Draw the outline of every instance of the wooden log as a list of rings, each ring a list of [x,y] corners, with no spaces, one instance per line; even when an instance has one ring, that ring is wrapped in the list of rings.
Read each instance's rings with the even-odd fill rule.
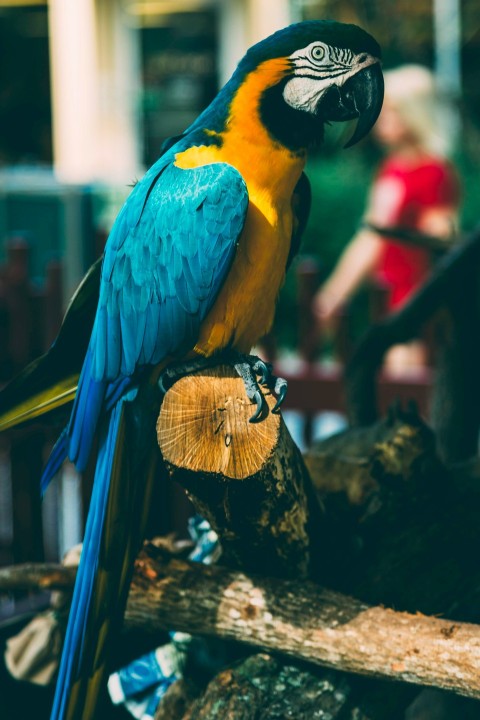
[[[24,563],[0,568],[0,593],[24,590],[30,591],[35,590],[63,590],[70,591],[73,587],[76,575],[76,567],[67,567],[54,563]]]
[[[405,696],[399,698],[398,687],[406,688],[409,695],[415,694],[415,687],[382,682],[385,692],[378,693],[379,682],[361,678],[359,683],[351,676],[305,664],[295,664],[287,658],[261,653],[252,656],[225,669],[212,679],[203,695],[194,702],[190,701],[187,713],[180,715],[164,715],[160,709],[154,720],[224,720],[224,718],[248,720],[254,716],[267,719],[290,718],[297,720],[310,720],[315,717],[333,720],[405,720],[403,708]],[[359,685],[368,690],[369,700],[365,699],[359,691]],[[453,695],[454,700],[470,703],[475,701]]]
[[[391,493],[393,480],[418,495],[422,478],[434,476],[438,488],[438,479],[445,471],[436,453],[435,435],[421,418],[413,405],[405,410],[397,402],[389,410],[387,416],[371,426],[349,429],[313,444],[304,455],[304,460],[315,488],[323,500],[335,494],[344,494],[350,506],[361,506],[364,513],[369,499],[374,493],[378,494],[382,485],[387,486]]]
[[[335,673],[315,672],[315,668],[299,667],[266,654],[255,654],[241,663],[222,671],[209,684],[204,695],[190,705],[182,720],[224,720],[228,718],[245,719],[255,717],[278,718],[295,718],[295,720],[310,720],[314,717],[336,719],[345,709],[349,701],[350,689],[345,678],[339,682]]]
[[[435,436],[419,417],[396,408],[389,417],[368,428],[357,428],[316,444],[305,457],[314,484],[323,504],[330,539],[331,561],[328,574],[322,578],[322,583],[374,605],[382,604],[406,611],[446,615],[455,619],[479,622],[478,596],[480,585],[478,518],[480,512],[479,469],[477,461],[449,468],[441,464],[436,451]],[[336,472],[332,478],[329,468]]]
[[[127,605],[125,623],[128,630],[148,631],[153,646],[165,629],[173,628],[194,634],[224,638],[334,669],[447,689],[468,697],[480,698],[480,626],[437,618],[398,612],[382,607],[373,607],[350,597],[324,589],[307,579],[301,585],[301,593],[297,581],[275,578],[262,578],[217,566],[207,566],[171,558],[149,545],[138,559]],[[48,565],[45,576],[58,583],[57,573]],[[58,572],[71,582],[71,575],[58,567]]]
[[[398,407],[381,427],[351,431],[332,443],[330,456],[331,466],[313,470],[326,510],[317,525],[322,531],[311,537],[311,555],[321,558],[321,572],[316,575],[324,582],[345,592],[358,595],[373,604],[386,603],[414,612],[419,608],[436,613],[452,607],[452,602],[457,595],[458,582],[443,583],[441,588],[435,578],[443,567],[448,576],[457,578],[463,566],[454,560],[471,532],[454,522],[450,533],[446,514],[449,503],[445,471],[434,452],[435,437],[414,412],[398,413]],[[374,682],[367,686],[359,684],[363,707],[371,706],[371,698],[379,698],[375,708],[365,716],[384,720],[387,699],[396,696],[387,713],[389,718],[399,717],[412,698],[412,691],[404,683],[394,689]],[[221,521],[215,526],[228,547],[229,539],[229,501],[234,496],[229,478],[219,478],[220,489],[213,493],[207,475],[200,510],[212,519],[217,512]],[[248,512],[238,517],[238,528],[244,552],[234,559],[234,565],[270,575],[271,554],[262,554],[261,545],[255,555],[255,564],[249,566],[251,541],[251,516]],[[339,472],[343,453],[350,457],[344,465],[343,477],[334,480],[337,492],[332,492],[332,469]],[[474,598],[477,577],[474,573],[468,583],[461,582],[466,595]],[[247,484],[241,508],[251,506],[247,498],[257,496]],[[342,485],[348,501],[336,506],[331,500],[341,495],[338,485]],[[358,476],[357,488],[352,485],[352,469]],[[456,615],[459,620],[464,610],[457,603]],[[205,403],[208,412],[213,414],[211,399]],[[192,471],[193,481],[199,484],[204,482]],[[237,397],[244,397],[243,387],[239,384]],[[187,409],[191,403],[187,395],[182,400]],[[222,494],[222,482],[229,486],[229,492]],[[233,555],[226,553],[224,560],[231,564]],[[208,507],[213,507],[216,513],[208,515]],[[447,537],[448,553],[442,551]],[[274,571],[282,575],[282,564]],[[440,561],[432,563],[432,555]],[[432,496],[440,502],[430,502]],[[271,503],[278,502],[274,495]],[[194,504],[197,498],[191,493]],[[254,528],[253,538],[258,537]]]
[[[480,698],[480,628],[475,625],[397,612],[380,607],[373,608],[361,602],[321,588],[309,581],[302,582],[300,593],[298,582],[278,579],[259,578],[213,566],[207,567],[174,560],[165,566],[146,563],[146,577],[142,580],[138,571],[130,592],[126,616],[126,622],[152,631],[172,627],[194,634],[213,635],[284,653],[289,656],[349,672],[373,675],[449,689],[466,696]]]
[[[310,581],[304,581],[300,587],[296,581],[273,578],[262,578],[228,570],[222,567],[197,565],[178,560],[166,562],[153,560],[149,552],[149,559],[142,558],[137,568],[127,604],[126,623],[154,632],[173,627],[188,633],[221,637],[278,652],[316,664],[346,671],[450,689],[462,695],[480,698],[480,628],[475,625],[393,611],[382,607],[371,607],[357,600],[323,589]]]
[[[257,423],[249,423],[254,407],[246,396],[243,382],[231,367],[221,366],[179,380],[168,392],[162,405],[157,427],[159,446],[172,478],[184,488],[199,513],[208,519],[221,538],[225,564],[259,572],[267,570],[269,574],[302,578],[313,572],[311,547],[318,542],[321,528],[321,514],[301,455],[292,440],[280,415],[270,412],[276,400],[269,392],[265,393],[269,411],[266,418]]]

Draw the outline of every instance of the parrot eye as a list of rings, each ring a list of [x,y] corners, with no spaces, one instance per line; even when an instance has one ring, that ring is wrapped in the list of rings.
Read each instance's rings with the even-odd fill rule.
[[[323,60],[326,54],[325,49],[323,45],[315,45],[311,50],[311,55],[312,59],[316,62],[319,62]]]

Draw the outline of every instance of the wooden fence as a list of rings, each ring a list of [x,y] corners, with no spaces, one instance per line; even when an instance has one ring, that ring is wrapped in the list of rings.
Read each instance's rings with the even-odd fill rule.
[[[348,308],[339,319],[335,336],[334,349],[335,361],[326,364],[321,361],[324,338],[312,311],[313,297],[320,284],[320,272],[318,263],[312,259],[300,260],[296,268],[297,277],[298,359],[297,368],[293,371],[277,357],[273,344],[267,345],[267,353],[276,364],[278,373],[288,380],[288,392],[283,409],[299,411],[303,417],[303,442],[307,447],[312,439],[314,417],[325,411],[332,411],[346,416],[343,375],[345,364],[350,360],[354,347],[351,323],[352,318]],[[417,405],[421,414],[427,418],[429,411],[429,398],[432,379],[431,366],[401,376],[383,371],[378,376],[378,398],[380,411],[385,412],[394,401],[406,402],[413,400]],[[374,323],[381,319],[386,313],[386,289],[378,285],[369,288],[369,322]]]
[[[39,495],[38,484],[42,466],[54,438],[46,431],[38,427],[29,427],[0,434],[0,562],[39,560],[45,558],[45,542],[47,546],[47,556],[54,557],[59,553],[56,544],[56,532],[43,532],[51,523],[50,500],[43,509]],[[62,315],[62,272],[59,262],[53,262],[49,265],[44,283],[40,286],[35,285],[29,278],[29,244],[23,237],[10,237],[7,243],[7,259],[0,271],[0,383],[5,383],[29,362],[48,348],[54,338],[60,324]]]
[[[56,430],[46,430],[39,425],[0,434],[0,564],[33,560],[55,560],[69,547],[81,539],[92,476],[90,471],[82,480],[71,466],[67,464],[41,503],[38,490],[41,471],[55,438]],[[7,259],[0,271],[0,383],[5,383],[26,364],[49,347],[61,323],[62,311],[62,272],[59,262],[49,264],[44,284],[37,286],[30,281],[28,270],[29,247],[22,237],[11,237],[7,244]],[[299,412],[303,419],[302,432],[305,442],[310,441],[315,417],[323,411],[345,412],[342,385],[342,365],[326,367],[317,361],[321,339],[311,313],[311,299],[318,285],[318,269],[314,262],[306,259],[297,266],[298,294],[298,345],[299,369],[294,371],[279,361],[277,370],[290,382],[284,409]],[[422,376],[407,380],[380,377],[380,403],[384,408],[395,398],[415,398],[424,412],[427,406],[430,376],[426,371]],[[168,488],[163,502],[162,530],[177,528],[183,524],[188,509],[176,489]],[[348,314],[342,319],[337,345],[340,360],[344,361],[349,351]],[[381,292],[373,294],[372,315],[377,317],[381,310]],[[274,355],[271,342],[265,345],[268,354]]]

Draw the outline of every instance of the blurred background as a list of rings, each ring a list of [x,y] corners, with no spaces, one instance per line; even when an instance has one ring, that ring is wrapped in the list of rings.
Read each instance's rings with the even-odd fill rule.
[[[52,344],[68,300],[89,265],[101,254],[113,220],[134,183],[157,158],[164,140],[183,131],[212,99],[250,45],[293,21],[326,18],[355,23],[372,33],[381,45],[386,70],[408,62],[431,68],[442,103],[441,122],[454,150],[451,158],[461,179],[462,197],[459,222],[462,232],[472,229],[480,221],[480,3],[476,0],[29,0],[0,0],[0,386]],[[273,333],[263,342],[263,352],[273,359],[291,384],[284,414],[300,447],[345,425],[341,369],[366,327],[385,312],[383,288],[370,285],[359,292],[345,310],[334,335],[317,326],[311,308],[312,298],[358,227],[381,152],[371,137],[346,152],[342,147],[352,128],[331,127],[321,150],[310,157],[307,168],[314,199],[300,259],[291,271],[281,295]],[[91,490],[92,468],[81,478],[67,462],[41,503],[38,488],[42,467],[59,432],[38,425],[0,434],[0,565],[30,561],[55,561],[81,540]],[[0,596],[0,645],[50,600],[48,595]],[[433,374],[428,366],[413,378],[383,379],[380,397],[383,410],[395,396],[415,397],[426,416]],[[157,531],[180,529],[191,511],[175,487],[162,488]],[[38,695],[38,717],[47,716],[49,697]],[[0,662],[0,686],[12,685]],[[21,708],[22,685],[14,701]]]
[[[440,90],[451,103],[447,121],[456,140],[456,159],[466,186],[461,223],[465,228],[476,223],[478,182],[476,170],[480,153],[480,89],[476,71],[480,55],[480,7],[475,0],[185,0],[58,0],[42,1],[0,0],[0,237],[27,232],[31,246],[29,262],[33,279],[43,279],[48,261],[63,259],[63,295],[68,298],[88,266],[101,249],[102,242],[130,185],[157,158],[164,139],[186,127],[215,95],[249,45],[294,20],[326,17],[359,24],[374,34],[383,47],[385,68],[408,62],[421,63],[434,69]],[[317,198],[303,250],[318,256],[327,271],[358,222],[375,159],[375,148],[370,142],[343,154],[339,137],[328,138],[320,160],[314,158],[308,172]],[[283,341],[292,342],[291,332],[285,322],[279,329]],[[5,243],[0,242],[0,250],[5,257]]]
[[[54,337],[67,301],[89,265],[101,252],[111,224],[131,186],[157,158],[164,138],[180,133],[211,100],[249,46],[279,28],[302,19],[327,18],[356,23],[372,33],[383,47],[385,69],[404,63],[420,63],[432,69],[444,101],[443,122],[454,146],[454,161],[462,181],[461,228],[471,229],[479,220],[480,108],[480,4],[475,0],[48,0],[0,0],[0,383],[4,383],[25,364],[48,347]],[[371,139],[348,151],[341,150],[349,130],[332,128],[321,151],[310,159],[307,169],[315,199],[303,246],[303,257],[282,291],[274,332],[265,344],[265,353],[277,355],[290,369],[306,360],[332,362],[356,341],[379,308],[371,290],[360,295],[350,313],[348,331],[322,343],[314,339],[308,309],[314,288],[326,277],[360,221],[370,181],[380,153]],[[33,503],[41,467],[55,435],[28,430],[28,453],[25,436],[0,437],[0,563],[30,559],[55,559],[81,538],[83,515],[78,508],[86,505],[89,491],[69,466],[42,505]],[[324,376],[324,410],[341,410],[338,375]],[[341,420],[324,415],[318,422],[338,427]],[[305,422],[298,434],[300,444],[305,436]],[[307,435],[313,433],[310,416]]]
[[[476,70],[480,56],[480,5],[474,0],[74,0],[30,1],[0,0],[0,237],[21,231],[30,234],[32,246],[30,261],[33,278],[43,278],[48,260],[64,258],[64,294],[68,297],[97,251],[130,185],[157,158],[164,139],[186,127],[217,92],[249,45],[294,20],[326,17],[359,24],[372,33],[383,46],[385,68],[408,62],[422,63],[435,71],[439,88],[451,103],[450,127],[457,140],[457,160],[466,187],[461,224],[468,227],[476,222],[477,166],[480,153],[480,87]],[[375,158],[373,146],[367,142],[347,153],[341,152],[341,139],[334,135],[322,152],[322,160],[313,159],[309,174],[318,198],[304,247],[330,267],[358,221]]]

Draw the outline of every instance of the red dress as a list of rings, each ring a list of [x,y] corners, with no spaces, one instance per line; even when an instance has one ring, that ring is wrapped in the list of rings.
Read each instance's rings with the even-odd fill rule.
[[[438,207],[457,207],[459,198],[459,183],[453,168],[444,160],[428,157],[414,164],[408,164],[397,158],[389,158],[380,166],[372,192],[384,193],[385,204],[389,204],[388,193],[395,183],[395,199],[386,210],[387,225],[417,229],[422,212],[429,208]],[[430,257],[427,251],[385,237],[382,256],[376,272],[376,278],[390,289],[388,304],[389,309],[397,309],[424,280],[428,274],[430,266]]]

